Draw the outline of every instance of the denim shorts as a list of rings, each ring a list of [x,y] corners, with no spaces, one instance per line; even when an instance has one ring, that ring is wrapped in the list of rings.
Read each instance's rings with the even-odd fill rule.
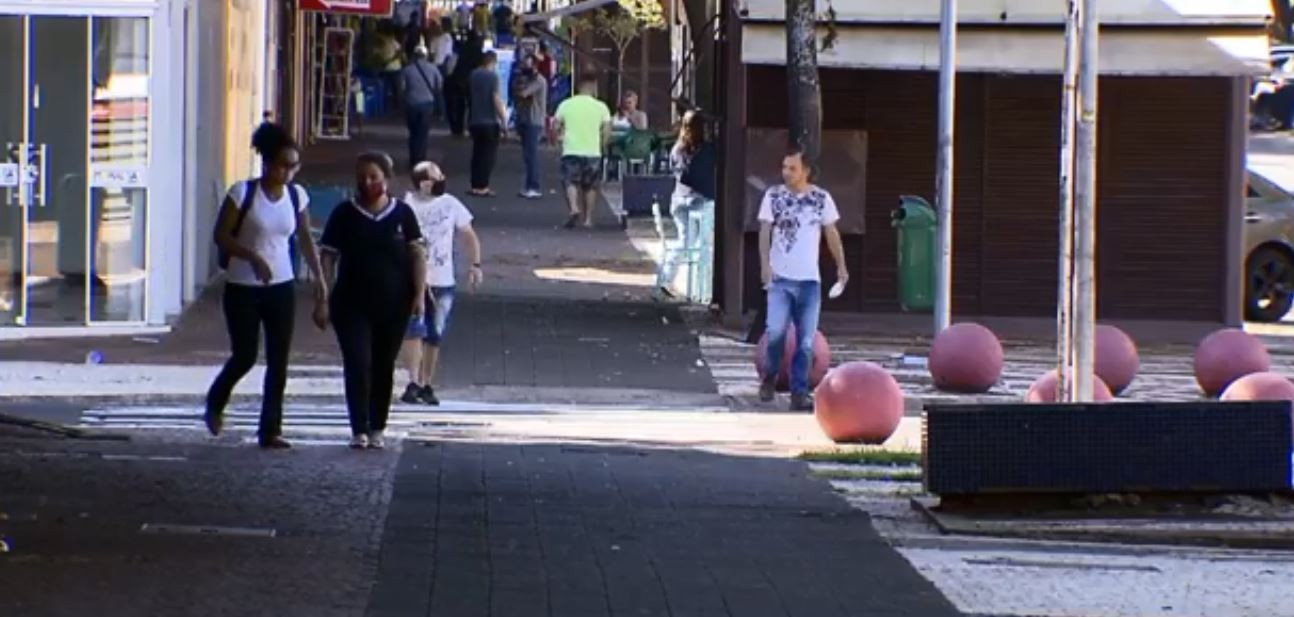
[[[431,345],[439,345],[446,332],[455,297],[455,286],[445,287],[428,287],[424,303],[425,307],[423,315],[412,319],[406,331],[405,340],[421,339],[425,343]]]

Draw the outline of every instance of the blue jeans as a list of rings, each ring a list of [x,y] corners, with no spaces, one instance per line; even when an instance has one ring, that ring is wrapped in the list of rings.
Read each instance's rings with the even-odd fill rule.
[[[540,191],[539,141],[543,133],[544,126],[519,122],[517,128],[521,141],[523,157],[525,168],[525,177],[523,190],[530,191]]]
[[[405,334],[405,340],[420,339],[428,345],[439,346],[446,332],[455,297],[456,288],[452,286],[444,287],[428,287],[424,304],[424,314],[420,316],[413,316]]]
[[[701,242],[698,231],[690,226],[689,214],[713,203],[698,197],[679,199],[671,198],[670,213],[674,221],[677,236],[672,246],[667,247],[686,250],[695,248]],[[658,286],[667,287],[671,285],[677,273],[679,252],[667,250],[661,264],[658,279]]]
[[[821,283],[817,281],[797,281],[774,277],[767,292],[767,329],[768,343],[765,368],[765,373],[775,380],[781,367],[789,326],[794,323],[798,339],[790,370],[790,385],[792,394],[807,394],[809,390],[809,373],[813,358],[813,340],[818,328],[821,302]]]
[[[408,135],[408,152],[410,168],[427,159],[429,135],[435,111],[434,102],[406,107],[406,116]]]

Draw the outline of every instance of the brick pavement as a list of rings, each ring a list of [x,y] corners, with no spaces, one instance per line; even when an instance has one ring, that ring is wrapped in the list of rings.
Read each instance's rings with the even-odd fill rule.
[[[866,514],[848,507],[821,481],[810,479],[804,466],[783,460],[742,458],[696,452],[543,444],[407,443],[397,474],[369,616],[528,616],[585,617],[618,615],[661,616],[955,616],[958,612],[875,533]]]
[[[285,453],[266,453],[230,441],[213,443],[179,434],[155,441],[138,435],[129,443],[44,439],[11,429],[0,431],[0,535],[8,539],[11,550],[0,554],[0,615],[36,617],[203,617],[221,615],[245,617],[357,617],[363,613],[376,569],[381,530],[397,453],[366,452],[358,456],[343,448],[303,448]],[[143,524],[274,529],[275,537],[193,535],[142,532]]]

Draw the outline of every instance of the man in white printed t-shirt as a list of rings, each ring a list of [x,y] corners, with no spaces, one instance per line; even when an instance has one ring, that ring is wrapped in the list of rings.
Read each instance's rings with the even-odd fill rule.
[[[473,215],[458,198],[446,192],[447,182],[442,170],[434,163],[423,161],[414,166],[412,174],[414,187],[405,197],[417,217],[427,248],[425,315],[415,315],[406,336],[404,351],[410,382],[401,398],[407,404],[439,405],[432,385],[437,371],[440,349],[454,301],[456,285],[454,261],[455,235],[462,237],[469,257],[468,279],[470,290],[475,290],[482,281],[480,241],[472,226]]]
[[[759,211],[760,231],[761,279],[767,291],[767,334],[768,342],[764,372],[767,376],[760,386],[760,399],[766,402],[773,400],[789,327],[793,323],[796,330],[796,349],[790,369],[791,411],[810,411],[814,408],[809,392],[809,371],[812,364],[813,340],[818,328],[822,290],[819,271],[820,242],[824,233],[837,269],[837,282],[842,285],[849,279],[841,238],[835,224],[840,217],[834,200],[827,191],[810,183],[810,169],[800,152],[792,152],[785,157],[782,164],[783,184],[770,187],[765,193]]]

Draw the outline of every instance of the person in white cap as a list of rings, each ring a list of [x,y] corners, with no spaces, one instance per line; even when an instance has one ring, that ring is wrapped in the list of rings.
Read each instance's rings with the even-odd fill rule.
[[[462,240],[470,264],[467,270],[469,291],[474,291],[482,281],[480,241],[472,226],[473,216],[461,200],[447,192],[446,176],[435,163],[424,161],[415,165],[412,174],[414,188],[403,199],[414,210],[426,247],[426,281],[425,314],[414,316],[406,332],[403,352],[409,375],[409,383],[400,400],[409,404],[440,405],[433,386],[438,366],[442,342],[447,328],[455,297],[456,285],[454,258],[456,236]]]

